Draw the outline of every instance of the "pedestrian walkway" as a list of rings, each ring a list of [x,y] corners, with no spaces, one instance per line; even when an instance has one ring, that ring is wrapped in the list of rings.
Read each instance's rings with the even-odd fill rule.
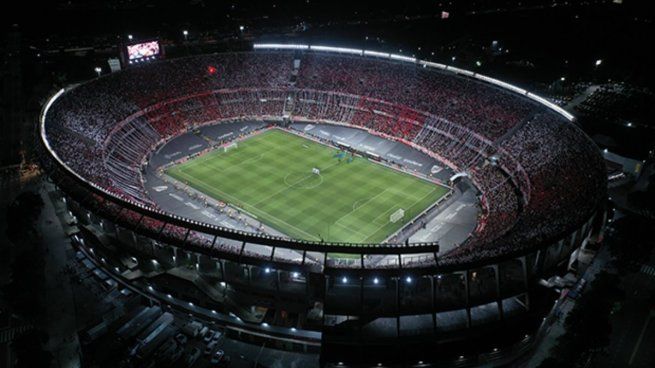
[[[75,368],[81,366],[80,359],[80,349],[77,335],[76,312],[73,292],[68,278],[61,272],[68,262],[67,251],[70,247],[70,241],[66,236],[60,223],[57,218],[55,209],[46,190],[42,190],[41,195],[44,200],[44,208],[38,223],[38,226],[43,237],[43,246],[46,252],[44,270],[46,275],[52,275],[45,279],[44,299],[48,301],[45,312],[47,323],[43,326],[50,338],[45,348],[53,353],[57,366]]]
[[[640,272],[645,274],[651,277],[655,277],[655,267],[649,265],[645,265],[645,264],[641,266]]]
[[[34,328],[30,325],[23,325],[1,330],[0,331],[0,344],[12,341],[16,336],[24,333]]]

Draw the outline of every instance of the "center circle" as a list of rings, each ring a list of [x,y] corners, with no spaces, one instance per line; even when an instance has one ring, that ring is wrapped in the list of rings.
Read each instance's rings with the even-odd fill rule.
[[[286,175],[284,179],[285,184],[289,187],[293,188],[304,189],[312,189],[317,187],[323,182],[323,178],[320,174],[316,174],[304,172],[293,172]]]

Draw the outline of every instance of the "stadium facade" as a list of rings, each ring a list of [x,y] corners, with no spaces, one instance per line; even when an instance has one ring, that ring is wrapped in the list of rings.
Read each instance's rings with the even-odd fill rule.
[[[235,338],[263,342],[279,348],[321,353],[325,365],[430,364],[455,365],[502,364],[528,350],[554,299],[552,292],[537,282],[573,265],[578,252],[601,236],[605,219],[606,182],[602,158],[596,146],[573,124],[571,115],[539,97],[511,85],[468,71],[403,56],[370,51],[297,45],[256,45],[254,52],[207,55],[143,64],[54,94],[44,106],[39,126],[39,144],[43,166],[57,187],[80,231],[72,235],[76,243],[119,281],[163,306],[220,322]],[[399,145],[442,165],[450,175],[443,183],[457,188],[474,190],[479,212],[470,233],[456,246],[445,249],[436,238],[426,242],[389,242],[377,244],[343,244],[295,239],[273,233],[190,215],[208,209],[222,211],[207,204],[180,212],[159,197],[156,188],[170,189],[165,183],[156,183],[156,167],[176,158],[163,155],[175,140],[189,140],[190,154],[215,149],[266,125],[306,132],[307,125],[329,129],[351,129]],[[409,171],[411,166],[386,156],[381,159]]]

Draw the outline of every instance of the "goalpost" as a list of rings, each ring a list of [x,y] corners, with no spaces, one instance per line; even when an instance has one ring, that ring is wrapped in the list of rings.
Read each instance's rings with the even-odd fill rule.
[[[237,142],[233,142],[229,144],[228,144],[223,147],[224,148],[224,152],[227,152],[232,149],[236,149],[238,146]]]
[[[389,221],[392,223],[394,223],[400,220],[404,217],[405,213],[404,209],[401,208],[399,209],[390,215]]]

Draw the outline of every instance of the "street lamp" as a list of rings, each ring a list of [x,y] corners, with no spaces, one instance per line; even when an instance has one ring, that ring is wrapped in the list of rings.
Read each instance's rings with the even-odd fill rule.
[[[97,73],[98,77],[100,76],[102,71],[101,67],[97,66],[94,69],[95,72]]]
[[[188,35],[188,30],[183,30],[182,32],[186,42]]]
[[[129,34],[128,35],[128,39],[131,40],[133,39],[133,35]]]
[[[239,29],[242,33],[243,32],[245,28],[242,24],[241,26],[240,24]]]
[[[595,61],[595,66],[597,67],[601,65],[602,61],[602,59],[599,59]]]

